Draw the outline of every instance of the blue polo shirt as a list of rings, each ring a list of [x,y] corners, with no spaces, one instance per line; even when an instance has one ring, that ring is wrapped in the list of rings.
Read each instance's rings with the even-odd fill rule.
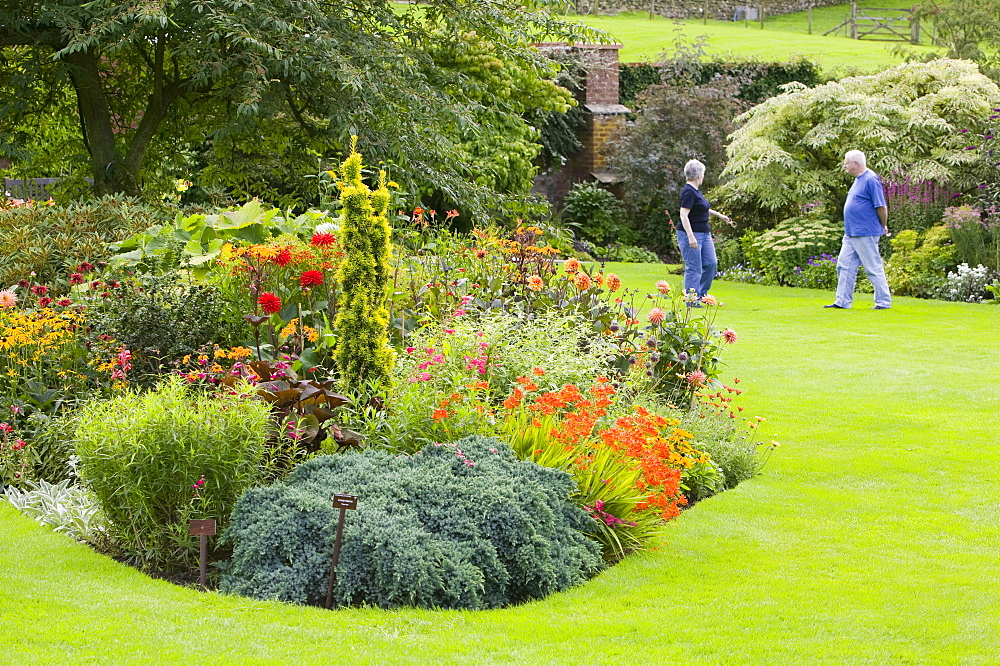
[[[869,169],[856,178],[847,195],[844,206],[845,236],[881,236],[883,232],[882,225],[875,208],[886,206],[883,187],[879,176]]]

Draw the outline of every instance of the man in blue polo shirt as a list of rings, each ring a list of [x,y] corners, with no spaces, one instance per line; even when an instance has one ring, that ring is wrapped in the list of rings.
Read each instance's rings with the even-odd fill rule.
[[[889,234],[887,223],[887,207],[880,177],[866,167],[866,156],[859,150],[850,150],[845,156],[843,167],[855,180],[848,193],[844,206],[844,216],[845,233],[837,263],[838,284],[835,302],[823,307],[839,309],[851,309],[858,268],[862,265],[874,288],[874,310],[882,310],[891,308],[891,297],[878,244],[881,236]]]

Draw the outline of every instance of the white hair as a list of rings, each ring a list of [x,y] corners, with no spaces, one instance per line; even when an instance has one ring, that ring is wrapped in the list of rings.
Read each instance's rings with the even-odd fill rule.
[[[861,167],[866,167],[866,156],[862,151],[858,150],[849,150],[845,155],[845,161],[850,161],[858,163]]]
[[[692,159],[687,162],[684,167],[684,175],[687,181],[691,181],[705,174],[705,165],[697,159]]]

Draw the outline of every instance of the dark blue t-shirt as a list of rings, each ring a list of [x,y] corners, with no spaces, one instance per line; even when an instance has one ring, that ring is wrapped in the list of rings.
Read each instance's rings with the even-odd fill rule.
[[[709,215],[710,205],[703,195],[700,190],[696,188],[687,182],[681,192],[680,199],[680,207],[690,209],[689,218],[691,226],[693,232],[701,233],[710,231],[709,222]],[[677,224],[677,230],[683,230],[682,222],[678,219]]]

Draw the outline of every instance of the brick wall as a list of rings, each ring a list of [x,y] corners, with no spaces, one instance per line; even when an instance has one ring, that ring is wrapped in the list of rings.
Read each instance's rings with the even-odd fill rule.
[[[560,206],[563,198],[574,183],[586,181],[598,181],[608,184],[616,182],[617,178],[606,170],[606,161],[601,150],[613,133],[623,126],[628,109],[619,103],[619,63],[618,52],[622,45],[591,45],[539,44],[539,48],[548,49],[573,50],[581,53],[586,75],[577,99],[586,113],[586,124],[578,136],[584,147],[559,170],[540,174],[535,179],[533,191],[543,195],[556,206]]]

